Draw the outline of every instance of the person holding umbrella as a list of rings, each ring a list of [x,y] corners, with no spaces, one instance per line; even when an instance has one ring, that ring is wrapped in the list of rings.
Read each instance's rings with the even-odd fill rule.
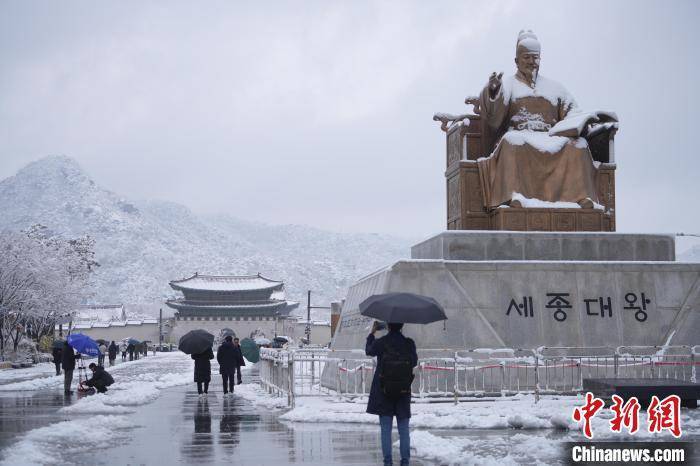
[[[66,396],[72,394],[71,387],[76,359],[80,358],[80,354],[75,354],[73,349],[67,341],[65,341],[63,346],[61,364],[64,371],[64,392]]]
[[[375,320],[366,341],[366,355],[377,357],[376,368],[372,382],[366,412],[379,416],[384,465],[393,465],[391,435],[393,420],[396,416],[400,445],[401,465],[408,465],[410,457],[410,439],[409,428],[411,393],[411,387],[413,380],[413,369],[417,364],[418,360],[415,342],[401,333],[404,323],[424,324],[446,319],[444,309],[432,298],[406,293],[391,293],[380,295],[374,295],[362,302],[359,307],[362,315],[388,322],[388,334],[378,339],[374,335],[380,328],[380,323]]]
[[[180,338],[178,347],[183,352],[190,355],[195,362],[194,373],[194,381],[197,385],[197,389],[200,396],[208,394],[208,387],[211,380],[211,361],[214,357],[212,347],[214,340],[214,335],[202,329],[198,329],[188,332]]]

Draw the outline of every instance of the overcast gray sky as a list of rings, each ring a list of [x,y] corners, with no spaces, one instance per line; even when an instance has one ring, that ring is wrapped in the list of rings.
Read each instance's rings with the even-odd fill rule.
[[[697,26],[700,2],[424,1],[379,2],[339,1],[258,2],[4,1],[0,3],[0,179],[11,175],[28,162],[50,154],[71,155],[103,186],[130,198],[160,198],[183,203],[196,212],[226,212],[242,218],[267,222],[306,224],[339,231],[385,232],[414,237],[437,232],[445,228],[444,135],[430,118],[435,111],[463,112],[463,97],[478,93],[492,70],[512,72],[515,41],[519,29],[532,28],[543,44],[541,74],[562,82],[583,108],[616,110],[622,123],[616,140],[618,231],[700,231],[698,147],[697,114],[700,105]]]

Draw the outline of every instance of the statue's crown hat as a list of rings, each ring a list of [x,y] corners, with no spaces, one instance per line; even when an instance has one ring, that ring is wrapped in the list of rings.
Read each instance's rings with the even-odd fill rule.
[[[518,38],[516,44],[516,56],[519,49],[523,49],[531,52],[535,52],[539,53],[541,49],[540,43],[537,37],[532,30],[521,30],[518,35]]]

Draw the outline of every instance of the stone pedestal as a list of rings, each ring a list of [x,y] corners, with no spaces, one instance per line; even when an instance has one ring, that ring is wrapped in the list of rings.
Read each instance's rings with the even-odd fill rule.
[[[460,349],[480,347],[497,348],[536,348],[542,346],[590,347],[595,346],[611,347],[637,345],[700,345],[700,264],[676,263],[673,238],[665,235],[627,235],[604,233],[534,233],[458,231],[442,233],[413,247],[411,259],[399,261],[362,279],[350,288],[332,344],[337,350],[362,348],[372,320],[359,314],[359,303],[373,294],[404,291],[431,296],[444,306],[449,320],[428,325],[407,325],[403,332],[414,339],[420,349]]]

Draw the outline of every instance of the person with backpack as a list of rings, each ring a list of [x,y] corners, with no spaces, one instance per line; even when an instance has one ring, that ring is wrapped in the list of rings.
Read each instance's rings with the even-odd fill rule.
[[[410,441],[409,428],[411,393],[411,386],[413,379],[413,370],[418,361],[415,342],[401,333],[403,323],[388,323],[388,334],[376,340],[374,333],[380,328],[379,322],[375,321],[366,341],[366,356],[377,356],[376,368],[372,382],[366,413],[379,415],[382,451],[385,465],[393,465],[391,435],[393,420],[396,416],[400,442],[401,465],[408,465],[410,457]]]
[[[235,375],[235,369],[237,362],[236,353],[236,349],[233,343],[232,335],[227,335],[223,344],[219,346],[216,357],[219,365],[223,383],[223,392],[226,396],[229,392],[234,393]]]
[[[112,376],[105,370],[103,366],[100,366],[94,363],[89,363],[89,368],[93,373],[93,377],[83,383],[82,381],[80,386],[84,385],[90,387],[94,387],[98,393],[104,393],[107,391],[107,387],[113,384],[114,380]]]

